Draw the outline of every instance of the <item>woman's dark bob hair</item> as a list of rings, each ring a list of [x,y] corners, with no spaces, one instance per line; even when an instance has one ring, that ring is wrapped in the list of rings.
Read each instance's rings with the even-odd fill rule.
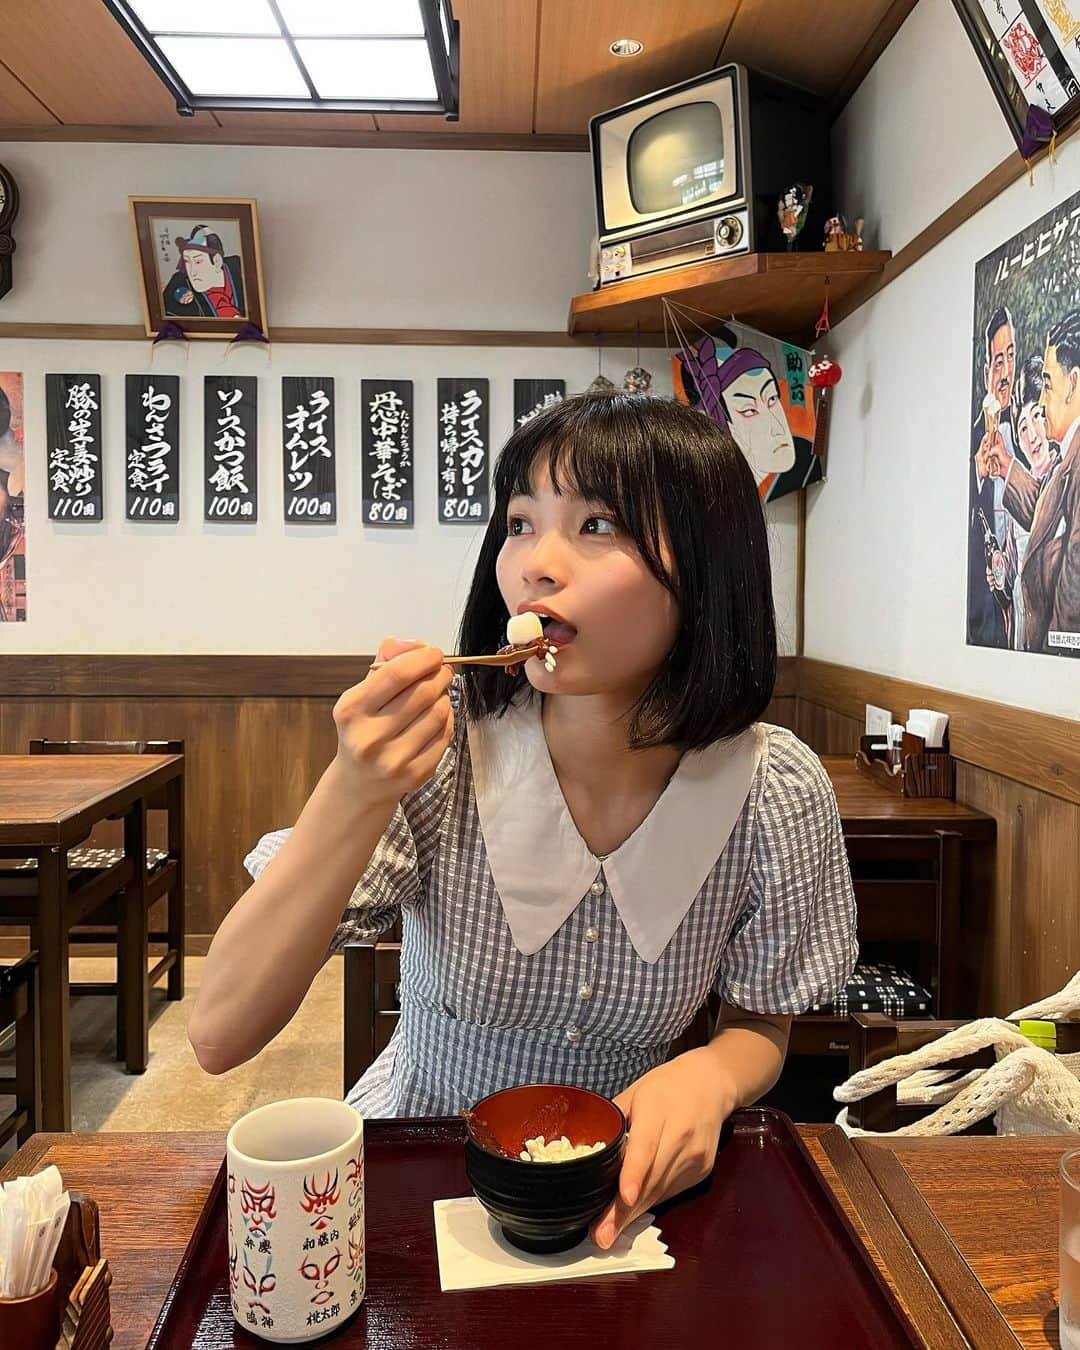
[[[770,562],[763,509],[750,468],[733,439],[706,416],[678,402],[657,397],[616,393],[576,395],[549,408],[512,432],[494,468],[495,501],[460,626],[458,651],[470,655],[492,652],[505,643],[506,608],[496,580],[496,562],[506,537],[509,499],[533,492],[536,467],[546,460],[555,494],[576,493],[590,502],[602,503],[635,542],[648,568],[679,602],[682,623],[672,649],[651,685],[630,711],[627,743],[632,750],[668,744],[685,751],[703,748],[740,732],[760,718],[773,695],[777,658]],[[528,679],[523,670],[511,677],[500,668],[467,667],[461,672],[466,714],[475,719],[502,714]],[[663,568],[660,541],[667,534],[674,565],[670,577]]]

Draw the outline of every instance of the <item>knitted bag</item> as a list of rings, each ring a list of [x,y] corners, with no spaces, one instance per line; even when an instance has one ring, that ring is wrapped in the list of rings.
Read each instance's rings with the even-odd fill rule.
[[[916,1051],[890,1058],[855,1074],[833,1090],[836,1101],[855,1102],[895,1082],[899,1103],[938,1105],[931,1114],[892,1132],[865,1131],[849,1124],[845,1107],[835,1122],[852,1135],[887,1133],[903,1136],[953,1135],[993,1114],[998,1135],[1080,1133],[1080,1053],[1057,1055],[1034,1045],[1007,1021],[986,1017],[956,1029]],[[1067,1020],[1080,1016],[1080,970],[1060,992],[1011,1014],[1010,1018]],[[935,1066],[991,1046],[995,1049],[996,1064],[964,1074]]]

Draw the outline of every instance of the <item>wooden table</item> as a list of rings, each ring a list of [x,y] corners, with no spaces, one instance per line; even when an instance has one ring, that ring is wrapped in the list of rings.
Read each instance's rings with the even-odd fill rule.
[[[899,1140],[850,1142],[834,1126],[799,1126],[809,1150],[930,1350],[1004,1350],[1008,1347],[1056,1347],[1057,1249],[1057,1163],[1062,1152],[1079,1141],[1069,1138]],[[142,1350],[224,1155],[224,1132],[173,1134],[36,1135],[0,1173],[0,1181],[56,1163],[69,1187],[89,1193],[99,1203],[103,1252],[112,1267],[113,1350]]]
[[[0,858],[37,858],[36,891],[27,917],[38,929],[40,1034],[43,1127],[48,1130],[70,1130],[69,931],[110,896],[123,891],[118,954],[129,970],[146,971],[148,944],[144,891],[146,879],[146,798],[182,773],[182,755],[119,755],[0,755]],[[124,857],[77,888],[69,886],[68,852],[107,817],[124,818]],[[147,1062],[149,1010],[144,981],[131,981],[145,992],[124,1000],[123,1024],[125,1057],[129,1071],[142,1072]]]
[[[913,1247],[975,1345],[987,1345],[995,1311],[1006,1320],[1020,1345],[1027,1347],[1058,1347],[1058,1267],[1059,1161],[1064,1152],[1080,1147],[1080,1136],[1030,1136],[1010,1138],[979,1136],[924,1139],[858,1140],[855,1146]],[[983,1301],[959,1293],[965,1271],[973,1271],[987,1296]]]
[[[958,834],[968,842],[989,842],[995,838],[996,823],[993,817],[955,801],[941,798],[906,798],[891,792],[884,786],[864,776],[856,767],[853,756],[828,755],[820,757],[834,788],[845,835],[876,833],[920,834],[943,830]]]

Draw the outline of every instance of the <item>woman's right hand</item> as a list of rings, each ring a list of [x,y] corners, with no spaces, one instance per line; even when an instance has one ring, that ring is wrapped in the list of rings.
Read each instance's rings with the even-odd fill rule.
[[[350,789],[371,803],[395,804],[431,778],[453,736],[453,712],[447,692],[453,677],[453,668],[443,664],[443,651],[425,644],[386,637],[380,644],[376,659],[387,663],[369,672],[363,681],[343,693],[332,710],[338,736],[337,762]]]

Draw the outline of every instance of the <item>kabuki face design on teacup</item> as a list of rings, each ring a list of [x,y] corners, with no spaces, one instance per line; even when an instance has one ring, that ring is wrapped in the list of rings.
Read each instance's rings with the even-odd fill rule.
[[[306,1261],[301,1264],[300,1272],[303,1277],[314,1284],[314,1290],[309,1301],[314,1305],[321,1307],[333,1301],[337,1297],[331,1286],[331,1279],[341,1263],[341,1252],[336,1249],[324,1263],[317,1260]]]
[[[244,1178],[241,1185],[241,1211],[244,1217],[246,1235],[254,1239],[267,1239],[276,1213],[276,1191],[268,1182],[259,1187]]]
[[[314,1175],[304,1180],[304,1197],[301,1203],[304,1210],[313,1216],[310,1221],[310,1227],[319,1233],[331,1226],[331,1221],[326,1214],[326,1210],[336,1204],[340,1196],[337,1171],[335,1169],[332,1180],[328,1171],[322,1182]]]
[[[362,1117],[348,1104],[330,1099],[309,1098],[257,1108],[233,1127],[228,1141],[229,1281],[233,1313],[240,1326],[269,1341],[301,1342],[323,1336],[357,1309],[365,1291]]]

